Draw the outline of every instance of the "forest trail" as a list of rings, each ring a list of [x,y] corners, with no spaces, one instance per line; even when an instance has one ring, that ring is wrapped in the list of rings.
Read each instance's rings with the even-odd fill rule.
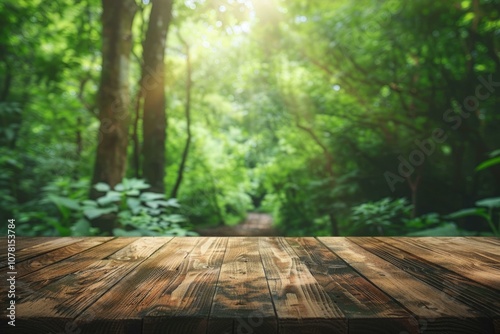
[[[279,235],[276,229],[272,227],[273,220],[270,214],[250,212],[242,223],[234,226],[219,226],[211,228],[201,228],[195,230],[202,236],[268,236]]]

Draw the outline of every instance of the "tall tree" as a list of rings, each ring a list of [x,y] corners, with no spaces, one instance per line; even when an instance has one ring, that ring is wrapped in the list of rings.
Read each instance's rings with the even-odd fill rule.
[[[153,2],[146,37],[144,44],[142,77],[141,82],[142,94],[144,98],[143,127],[143,148],[142,152],[143,156],[143,176],[151,186],[151,190],[157,192],[164,192],[166,132],[167,121],[166,116],[165,77],[165,67],[164,62],[166,41],[168,30],[172,17],[172,12],[173,0],[155,0]]]
[[[186,127],[186,131],[187,135],[186,140],[178,170],[176,180],[173,188],[169,197],[176,198],[182,181],[192,139],[191,126],[191,99],[192,77],[192,73],[190,51],[190,47],[178,33],[179,39],[184,46],[186,51],[186,69],[187,73],[186,80],[186,96],[185,107]]]
[[[98,96],[98,104],[100,125],[99,130],[99,142],[97,148],[92,183],[105,182],[112,186],[120,182],[125,174],[127,159],[128,131],[129,87],[128,83],[129,65],[129,60],[132,44],[132,24],[137,8],[134,0],[117,1],[113,0],[102,0],[102,70]],[[95,198],[100,194],[92,188],[91,197]]]

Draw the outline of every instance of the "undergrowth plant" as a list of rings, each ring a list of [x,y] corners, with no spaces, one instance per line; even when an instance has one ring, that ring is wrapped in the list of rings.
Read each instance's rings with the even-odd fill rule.
[[[107,214],[116,214],[118,223],[120,227],[114,229],[113,234],[117,236],[134,236],[147,235],[151,236],[166,235],[185,236],[197,234],[192,232],[184,216],[178,213],[180,206],[176,199],[166,199],[165,194],[143,191],[150,187],[144,180],[136,179],[125,179],[112,189],[108,184],[103,183],[99,183],[94,186],[96,190],[106,193],[96,200],[87,200],[82,202],[82,211],[86,218],[90,220],[95,219]]]
[[[176,199],[166,199],[165,195],[146,191],[150,187],[144,180],[136,179],[125,179],[113,188],[104,183],[98,183],[93,187],[104,194],[95,200],[88,200],[89,180],[81,180],[76,182],[70,178],[64,177],[51,182],[42,189],[39,198],[20,207],[17,219],[19,223],[18,228],[20,235],[33,236],[89,236],[102,234],[98,227],[92,226],[91,221],[106,215],[116,219],[117,226],[113,231],[114,236],[158,236],[162,235],[181,236],[195,235],[185,217],[179,213],[180,205]]]

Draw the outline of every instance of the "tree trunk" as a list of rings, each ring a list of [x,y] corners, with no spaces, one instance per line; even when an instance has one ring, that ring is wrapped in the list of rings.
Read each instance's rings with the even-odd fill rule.
[[[132,128],[132,137],[131,135],[133,148],[132,155],[132,165],[133,173],[136,178],[141,178],[141,173],[140,166],[141,168],[140,159],[140,143],[138,130],[139,128],[139,121],[141,117],[142,88],[140,86],[137,94],[135,103],[134,118]]]
[[[92,184],[100,182],[108,183],[112,187],[121,181],[125,174],[127,159],[128,129],[129,87],[128,82],[129,60],[132,44],[132,33],[131,28],[137,7],[134,0],[124,0],[120,1],[110,0],[102,0],[103,11],[102,16],[102,69],[97,103],[98,105],[100,125],[99,130],[99,136],[93,175]],[[96,198],[101,194],[92,187],[91,192],[91,198]],[[113,223],[108,226],[100,226],[104,232],[112,231]]]
[[[167,123],[165,109],[166,107],[164,69],[164,60],[166,40],[172,16],[172,8],[173,0],[155,0],[153,3],[144,45],[142,77],[142,86],[144,101],[143,126],[143,166],[142,171],[144,177],[151,186],[151,191],[164,193],[165,162],[166,130]]]
[[[186,96],[185,112],[187,137],[178,171],[176,181],[171,193],[171,198],[176,198],[183,178],[183,175],[189,151],[192,136],[191,133],[191,116],[190,112],[191,106],[191,88],[192,84],[191,77],[192,77],[191,72],[190,52],[189,47],[186,43],[185,45],[186,49],[186,65],[187,69]]]

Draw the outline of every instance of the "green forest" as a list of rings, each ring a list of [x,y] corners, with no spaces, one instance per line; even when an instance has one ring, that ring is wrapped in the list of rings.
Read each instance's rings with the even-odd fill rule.
[[[18,236],[114,236],[199,235],[201,230],[241,224],[249,213],[271,216],[275,233],[287,236],[395,236],[500,236],[500,0],[418,0],[414,1],[392,0],[59,0],[5,0],[0,2],[0,195],[1,234],[6,234],[8,219],[15,219]]]

